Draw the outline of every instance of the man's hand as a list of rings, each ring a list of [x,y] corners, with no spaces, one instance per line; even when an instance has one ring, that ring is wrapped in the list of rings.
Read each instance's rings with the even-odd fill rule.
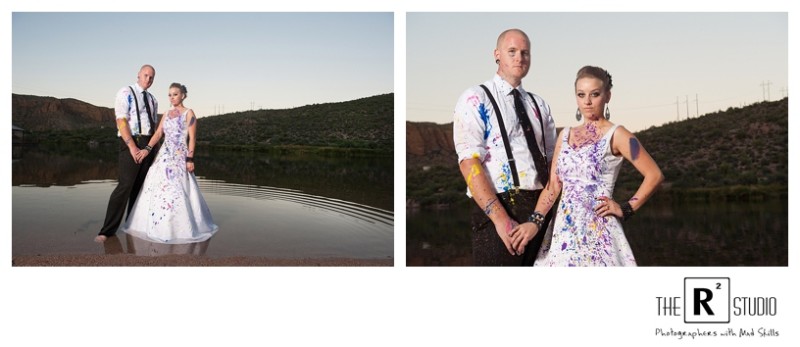
[[[501,239],[504,244],[511,255],[520,255],[521,253],[515,252],[512,246],[511,241],[511,234],[512,230],[518,226],[518,223],[512,219],[508,218],[506,222],[494,223],[495,228],[498,235]]]
[[[129,146],[129,149],[130,153],[136,164],[140,164],[142,159],[141,160],[140,153],[141,152],[137,147],[133,146]]]

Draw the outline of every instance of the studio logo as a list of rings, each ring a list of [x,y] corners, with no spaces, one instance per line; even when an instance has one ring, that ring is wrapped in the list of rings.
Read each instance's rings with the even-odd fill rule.
[[[684,279],[684,304],[685,310],[684,323],[730,323],[730,315],[731,311],[730,278],[725,277],[713,278],[688,277]]]
[[[780,332],[775,328],[768,325],[778,315],[777,298],[773,296],[733,296],[730,277],[684,277],[683,296],[656,296],[658,307],[658,316],[672,318],[665,321],[678,321],[682,320],[684,324],[693,324],[691,328],[687,326],[661,326],[655,328],[655,336],[662,337],[674,337],[681,339],[688,337],[692,339],[703,338],[767,338],[780,336]],[[732,317],[747,317],[751,318],[732,322]],[[719,325],[737,323],[747,325]],[[693,325],[704,322],[706,325]],[[760,322],[755,325],[750,325],[754,322]]]

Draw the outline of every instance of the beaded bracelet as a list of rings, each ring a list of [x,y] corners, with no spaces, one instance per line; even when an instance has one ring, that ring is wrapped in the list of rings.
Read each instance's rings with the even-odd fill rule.
[[[148,152],[151,152],[153,148],[149,145],[146,145],[144,149],[148,150]]]
[[[529,217],[528,221],[533,223],[535,224],[541,229],[543,225],[545,216],[543,215],[537,211],[536,211]]]
[[[632,207],[628,201],[626,201],[620,204],[620,205],[623,215],[623,221],[627,221],[630,217],[634,215],[634,211]]]
[[[189,162],[194,163],[193,158],[194,157],[186,157],[186,162],[189,163]]]

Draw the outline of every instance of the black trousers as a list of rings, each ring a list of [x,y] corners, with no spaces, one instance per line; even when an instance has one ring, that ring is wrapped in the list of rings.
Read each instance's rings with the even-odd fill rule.
[[[140,164],[136,164],[127,146],[120,137],[119,143],[118,164],[118,184],[110,196],[104,224],[98,235],[113,236],[119,227],[126,212],[129,214],[138,195],[148,171],[157,153],[158,146],[156,146]],[[150,136],[133,137],[139,148],[144,148],[150,142]]]
[[[493,224],[482,208],[475,204],[472,214],[472,232],[473,266],[532,266],[535,260],[548,226],[552,218],[552,209],[546,215],[543,227],[527,245],[523,254],[519,256],[511,255],[500,238]],[[521,224],[528,221],[528,219],[533,212],[541,191],[521,190],[517,193],[513,193],[513,204],[512,195],[508,192],[497,194],[498,200],[512,219]]]

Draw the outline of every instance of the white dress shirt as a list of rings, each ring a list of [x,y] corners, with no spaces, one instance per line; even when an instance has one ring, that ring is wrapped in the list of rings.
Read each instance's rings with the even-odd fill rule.
[[[460,97],[455,107],[453,131],[454,142],[459,162],[471,158],[478,158],[490,180],[493,184],[497,193],[512,190],[517,184],[521,189],[534,190],[543,189],[537,178],[537,171],[523,131],[515,110],[512,86],[496,74],[493,79],[483,83],[491,92],[499,107],[509,139],[511,149],[516,165],[520,182],[515,185],[494,108],[482,87],[476,86],[468,89]],[[521,85],[516,88],[520,92],[527,114],[530,118],[539,148],[546,157],[546,161],[550,163],[553,155],[556,137],[555,126],[549,106],[542,98],[535,94],[533,101]],[[538,105],[542,115],[537,114],[533,106],[534,99]],[[542,122],[544,129],[540,126],[539,117],[543,117]],[[545,136],[545,147],[542,142],[543,132]],[[468,187],[467,195],[472,196]]]
[[[140,135],[139,131],[141,128],[141,134],[148,135],[154,132],[155,128],[151,133],[148,118],[148,113],[143,98],[143,89],[136,83],[130,86],[136,93],[135,97],[138,101],[134,101],[129,87],[124,87],[117,92],[115,100],[115,113],[116,119],[126,119],[130,128],[132,136]],[[153,127],[156,128],[158,125],[158,103],[154,96],[147,91],[151,109],[154,114],[153,119]],[[137,117],[137,112],[136,107],[138,102],[139,111],[142,124],[140,129]],[[120,136],[119,130],[117,135]]]

